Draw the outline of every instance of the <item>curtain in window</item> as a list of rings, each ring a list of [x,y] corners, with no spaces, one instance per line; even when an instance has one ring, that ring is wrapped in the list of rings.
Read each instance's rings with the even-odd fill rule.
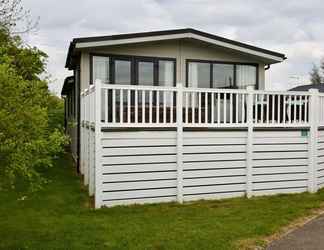
[[[159,86],[165,86],[172,87],[174,84],[174,62],[161,60],[160,62],[159,60]]]
[[[198,64],[196,63],[189,63],[189,73],[188,71],[189,77],[189,87],[197,88],[198,86]]]
[[[109,57],[93,56],[93,74],[92,78],[93,82],[94,83],[96,79],[100,79],[103,83],[109,83]]]
[[[138,63],[138,84],[140,85],[153,86],[154,84],[154,64],[153,62],[149,62],[141,61],[139,62]]]
[[[236,79],[237,87],[243,89],[244,89],[248,86],[253,86],[251,87],[256,88],[256,70],[257,70],[255,66],[247,65],[237,65],[236,68]]]
[[[158,75],[159,73],[159,80],[158,78],[159,84],[159,86],[172,87],[174,86],[174,62],[172,61],[159,60],[159,70]],[[172,93],[167,93],[165,94],[166,102],[167,106],[170,106],[171,103]],[[163,102],[163,93],[160,93],[159,99],[159,103],[162,104]]]
[[[190,62],[189,65],[189,87],[198,88],[196,87],[203,88],[210,88],[210,63],[192,62]]]

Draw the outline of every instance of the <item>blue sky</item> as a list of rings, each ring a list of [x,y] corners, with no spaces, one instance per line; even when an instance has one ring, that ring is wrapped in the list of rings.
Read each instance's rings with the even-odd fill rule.
[[[299,1],[293,0],[270,0],[266,1],[252,0],[239,1],[227,0],[188,0],[184,1],[170,0],[121,0],[117,1],[83,0],[71,0],[67,1],[55,0],[23,0],[22,5],[31,11],[32,16],[40,18],[38,31],[27,35],[25,39],[31,46],[37,46],[49,55],[48,64],[48,70],[51,75],[50,89],[54,92],[60,93],[64,78],[73,73],[64,69],[64,65],[69,42],[76,37],[114,34],[189,27],[198,29],[228,38],[284,53],[289,58],[284,62],[273,66],[267,71],[266,80],[268,88],[280,90],[295,86],[298,78],[300,83],[308,83],[308,73],[312,67],[312,63],[318,63],[324,55],[324,5],[322,1],[318,0]]]

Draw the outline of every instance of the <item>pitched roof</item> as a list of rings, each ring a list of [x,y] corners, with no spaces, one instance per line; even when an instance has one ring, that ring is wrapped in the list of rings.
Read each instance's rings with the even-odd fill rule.
[[[302,85],[298,86],[291,89],[288,91],[308,91],[310,89],[318,89],[320,93],[321,92],[324,92],[324,83],[318,83],[320,84],[316,84]]]
[[[232,40],[194,29],[190,28],[183,29],[178,29],[157,31],[136,33],[121,34],[115,35],[90,37],[74,38],[70,44],[66,61],[65,67],[70,68],[72,60],[72,55],[76,48],[81,48],[112,45],[120,44],[124,44],[134,42],[154,41],[171,39],[175,39],[190,38],[200,40],[211,43],[217,45],[227,47],[234,49],[241,50],[247,53],[257,53],[260,55],[272,57],[275,60],[282,61],[287,58],[284,54],[247,44]]]
[[[61,92],[61,96],[66,95],[67,95],[72,88],[73,88],[74,84],[74,76],[69,76],[65,78],[63,86]]]

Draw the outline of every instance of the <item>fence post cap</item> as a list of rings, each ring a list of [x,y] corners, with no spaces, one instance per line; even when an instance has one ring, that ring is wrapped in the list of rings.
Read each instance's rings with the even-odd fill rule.
[[[98,85],[102,83],[103,82],[99,79],[96,79],[95,81],[95,85]]]
[[[176,86],[179,88],[183,87],[183,86],[182,82],[177,82]]]

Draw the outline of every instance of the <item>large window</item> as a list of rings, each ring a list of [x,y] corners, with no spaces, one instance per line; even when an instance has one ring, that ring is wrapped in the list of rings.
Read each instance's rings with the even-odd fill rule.
[[[257,66],[252,64],[230,63],[221,63],[209,61],[200,61],[188,60],[187,65],[187,83],[189,87],[208,88],[245,88],[249,86],[257,87]]]
[[[175,86],[175,71],[176,63],[175,59],[161,58],[150,57],[130,56],[106,55],[108,56],[100,55],[92,55],[91,57],[92,65],[90,74],[91,76],[91,83],[94,83],[96,79],[101,79],[104,83],[115,84],[134,84],[150,86]]]

